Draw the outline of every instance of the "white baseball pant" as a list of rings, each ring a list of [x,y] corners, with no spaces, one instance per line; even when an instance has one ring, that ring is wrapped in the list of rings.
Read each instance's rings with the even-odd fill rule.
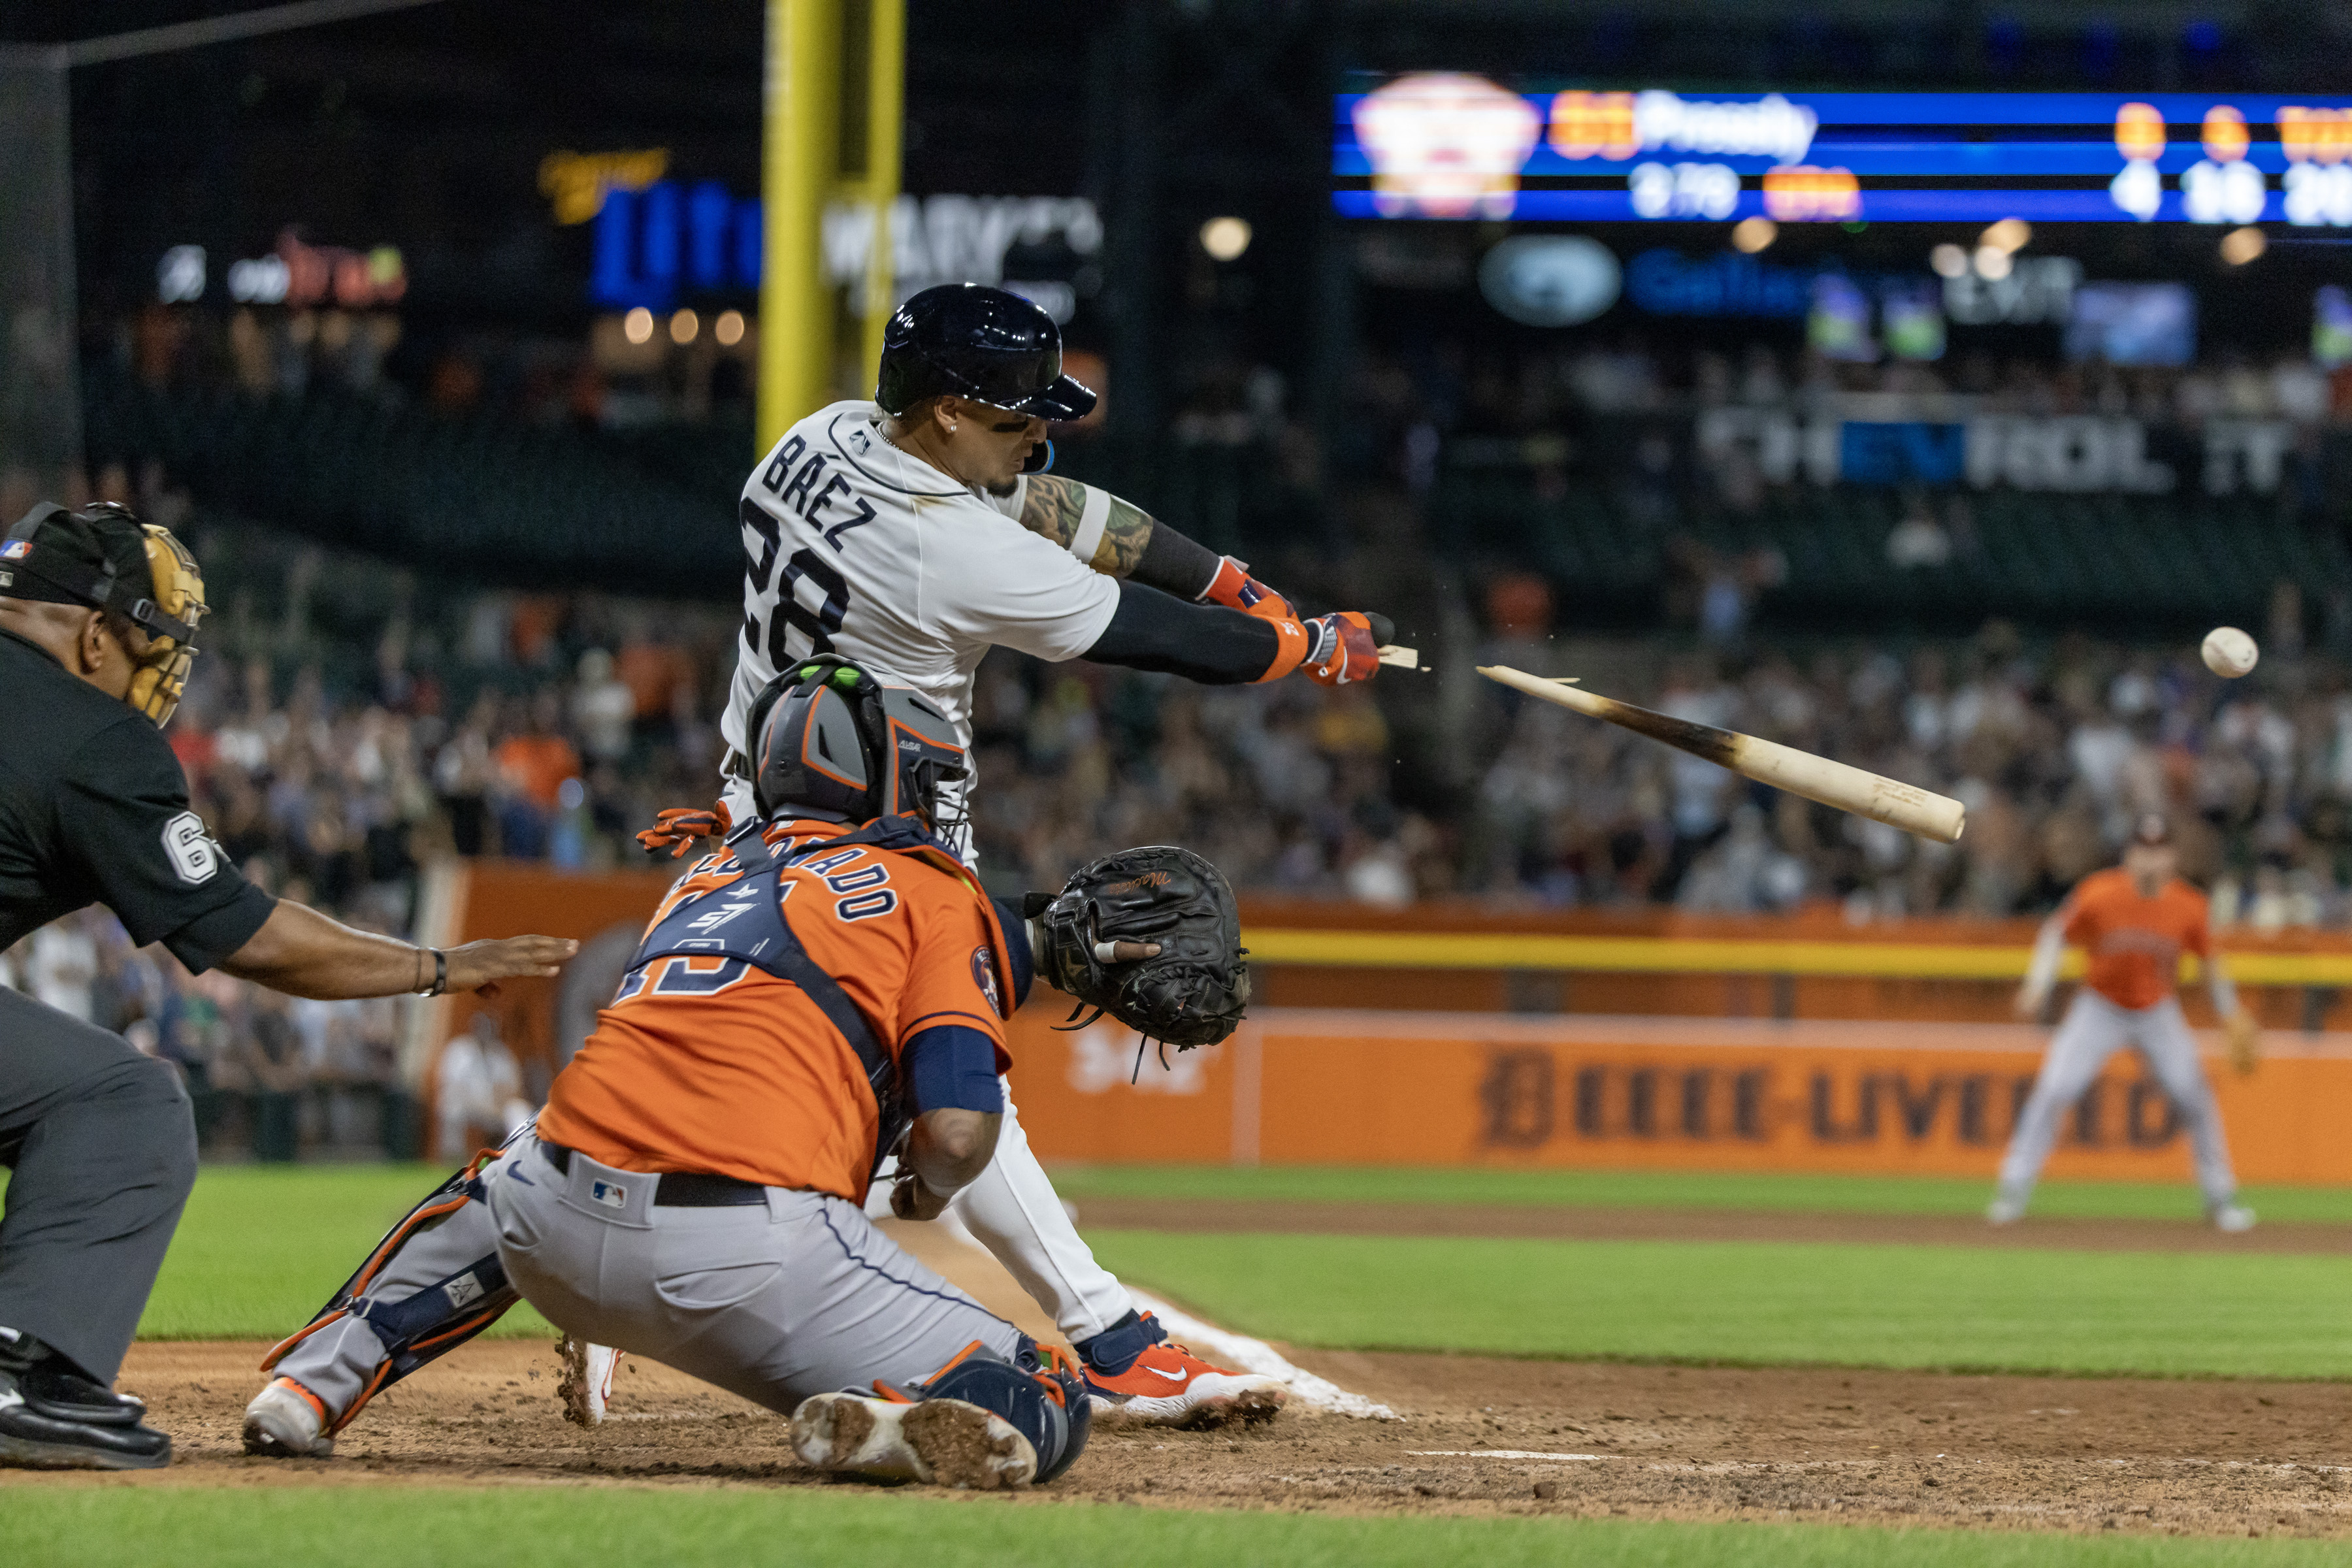
[[[2021,1205],[2029,1198],[2055,1141],[2061,1119],[2088,1089],[2115,1052],[2127,1046],[2138,1049],[2151,1074],[2178,1111],[2190,1136],[2197,1180],[2209,1211],[2231,1203],[2237,1191],[2221,1121],[2192,1033],[2176,996],[2147,1008],[2128,1010],[2085,986],[2079,989],[2048,1047],[2039,1076],[2017,1123],[2000,1171],[2000,1195]]]

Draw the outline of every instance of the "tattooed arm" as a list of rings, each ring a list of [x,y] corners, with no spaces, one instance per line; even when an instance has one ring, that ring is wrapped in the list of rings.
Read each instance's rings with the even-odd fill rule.
[[[1217,579],[1222,559],[1129,502],[1099,489],[1061,476],[1031,475],[1018,521],[1024,527],[1073,552],[1097,572],[1138,582],[1185,599],[1199,599]]]

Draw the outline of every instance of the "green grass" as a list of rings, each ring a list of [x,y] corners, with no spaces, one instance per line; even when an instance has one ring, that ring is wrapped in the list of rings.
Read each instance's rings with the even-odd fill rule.
[[[2247,1254],[2096,1253],[1927,1247],[1156,1234],[1088,1228],[1106,1264],[1243,1331],[1307,1345],[1457,1350],[1522,1355],[2352,1379],[2352,1258]],[[203,1173],[142,1326],[143,1338],[279,1338],[305,1321],[393,1221],[428,1192],[443,1173],[426,1166],[208,1167]],[[1815,1178],[1601,1176],[1461,1172],[1428,1173],[1447,1201],[1528,1201],[1574,1191],[1587,1202],[1661,1202],[1666,1193],[1711,1205],[1918,1212],[1943,1189],[1980,1196],[1969,1184]],[[1418,1173],[1207,1171],[1094,1172],[1068,1189],[1091,1196],[1112,1185],[1300,1197],[1364,1193],[1393,1200]],[[2181,1189],[2114,1184],[2053,1189],[2051,1209],[2179,1199]],[[530,1308],[517,1308],[491,1331],[519,1337],[552,1333]]]
[[[508,1487],[493,1489],[381,1488],[195,1489],[18,1486],[4,1490],[7,1561],[49,1568],[112,1568],[128,1562],[168,1560],[176,1568],[239,1564],[329,1563],[445,1568],[450,1563],[495,1563],[505,1568],[639,1563],[678,1568],[814,1563],[964,1565],[1113,1563],[1127,1568],[1210,1563],[1338,1568],[1376,1564],[1575,1565],[1579,1568],[2294,1568],[2342,1562],[2342,1542],[2077,1537],[1798,1525],[1324,1516],[1170,1510],[1096,1505],[1023,1506],[992,1499],[947,1500],[855,1489],[750,1491]]]
[[[202,1171],[140,1328],[146,1339],[279,1338],[303,1325],[360,1264],[384,1232],[448,1174],[439,1167],[415,1165],[210,1166]],[[512,1338],[551,1335],[554,1331],[530,1306],[519,1305],[488,1331]]]
[[[1105,1265],[1145,1288],[1161,1288],[1229,1328],[1310,1346],[1474,1352],[1553,1358],[1612,1357],[1754,1363],[1803,1363],[1894,1367],[2307,1378],[2352,1378],[2352,1258],[2277,1255],[2121,1253],[1883,1246],[1190,1234],[1089,1229],[1087,1237]]]
[[[1682,1207],[1839,1213],[1979,1215],[1991,1194],[1991,1179],[1716,1173],[1296,1166],[1262,1167],[1068,1165],[1052,1171],[1057,1191],[1082,1205],[1087,1197],[1287,1200],[1624,1207]],[[2046,1183],[2036,1194],[2035,1215],[2093,1218],[2196,1218],[2201,1211],[2195,1187],[2184,1183]],[[2242,1194],[2266,1219],[2352,1224],[2352,1187],[2254,1186]]]

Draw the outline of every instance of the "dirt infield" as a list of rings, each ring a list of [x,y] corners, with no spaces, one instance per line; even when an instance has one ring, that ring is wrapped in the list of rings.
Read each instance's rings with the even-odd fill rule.
[[[1714,1369],[1288,1350],[1298,1364],[1394,1409],[1393,1422],[1288,1412],[1266,1426],[1191,1432],[1106,1425],[1070,1474],[1024,1504],[1081,1499],[1171,1507],[1378,1513],[1816,1520],[2000,1529],[2352,1536],[2352,1386],[2341,1384],[1995,1376],[1826,1369]],[[781,1417],[667,1369],[631,1359],[617,1382],[612,1420],[586,1432],[559,1419],[552,1346],[506,1341],[469,1344],[377,1400],[325,1462],[247,1459],[238,1446],[242,1405],[259,1384],[260,1343],[146,1343],[134,1347],[121,1386],[146,1395],[180,1455],[170,1471],[133,1478],[41,1477],[0,1469],[0,1485],[120,1484],[213,1487],[440,1484],[827,1486],[792,1458]],[[2330,1227],[2276,1227],[2229,1239],[2188,1224],[2049,1221],[1994,1233],[1974,1221],[1696,1211],[1114,1202],[1086,1205],[1087,1225],[1197,1229],[1556,1237],[1675,1237],[2060,1246],[2343,1251]],[[904,1244],[1034,1334],[1051,1330],[995,1262],[932,1226],[891,1226]]]
[[[1095,1198],[1079,1205],[1085,1227],[1209,1232],[1583,1239],[1654,1239],[2110,1251],[2200,1251],[2332,1255],[2352,1254],[2352,1226],[2307,1223],[2270,1224],[2231,1237],[2194,1220],[2035,1218],[1996,1228],[1977,1216],[1817,1213],[1706,1209],[1361,1203],[1335,1201]]]
[[[1297,1352],[1301,1363],[1396,1407],[1396,1422],[1286,1415],[1266,1427],[1200,1432],[1106,1426],[1067,1478],[1033,1500],[1085,1500],[1183,1507],[1387,1513],[1614,1515],[1678,1519],[1792,1518],[1918,1524],[2217,1534],[2352,1535],[2352,1388],[2336,1384],[2021,1378],[1806,1370],[1759,1371],[1535,1363],[1451,1356]],[[467,1346],[377,1401],[327,1462],[248,1459],[238,1451],[238,1420],[262,1346],[244,1343],[141,1344],[124,1373],[180,1445],[172,1470],[139,1478],[63,1478],[0,1471],[0,1486],[79,1484],[245,1486],[523,1483],[690,1486],[828,1485],[793,1461],[780,1417],[663,1368],[633,1362],[618,1380],[613,1420],[584,1433],[558,1418],[551,1347],[496,1341]]]

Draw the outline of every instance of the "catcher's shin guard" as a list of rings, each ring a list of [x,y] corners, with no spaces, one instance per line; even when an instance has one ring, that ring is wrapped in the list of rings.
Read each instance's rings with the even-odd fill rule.
[[[375,1394],[480,1332],[521,1299],[508,1280],[494,1247],[478,1256],[482,1237],[460,1250],[467,1255],[452,1268],[449,1258],[430,1261],[425,1279],[414,1279],[415,1256],[409,1258],[411,1279],[395,1280],[402,1255],[485,1196],[479,1172],[503,1152],[486,1150],[393,1226],[360,1267],[306,1326],[271,1349],[259,1370],[274,1372],[289,1352],[331,1324],[349,1320],[365,1323],[382,1347],[383,1356],[350,1402],[326,1426],[328,1437],[342,1430]],[[517,1137],[533,1134],[527,1125]]]
[[[1090,1436],[1092,1404],[1082,1378],[1065,1352],[1038,1344],[1024,1335],[1014,1361],[1008,1363],[976,1341],[938,1372],[902,1392],[877,1384],[880,1394],[922,1401],[950,1399],[972,1405],[1006,1421],[1030,1441],[1036,1454],[1035,1483],[1043,1484],[1058,1477],[1078,1458]]]

